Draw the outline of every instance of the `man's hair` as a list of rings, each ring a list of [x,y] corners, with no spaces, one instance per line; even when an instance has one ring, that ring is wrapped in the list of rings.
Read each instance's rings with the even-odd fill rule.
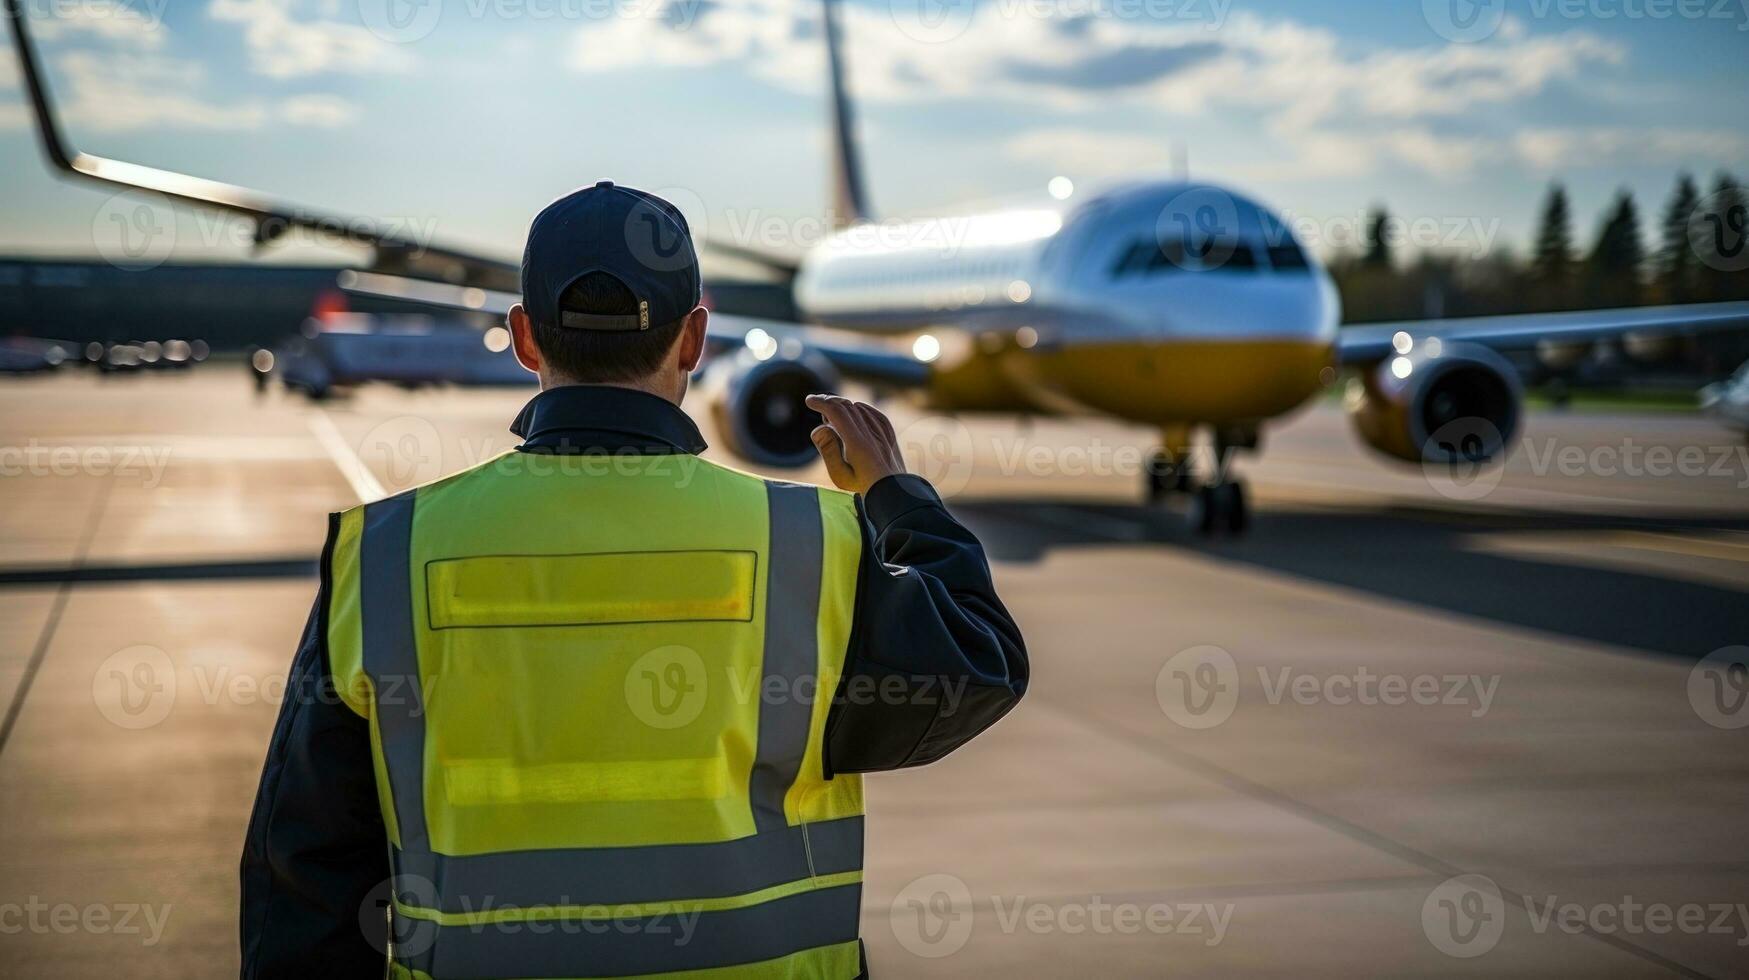
[[[600,383],[634,381],[654,374],[663,364],[679,336],[685,317],[640,331],[597,331],[569,328],[536,320],[532,324],[533,337],[543,359],[555,373],[575,382]],[[566,289],[559,302],[562,311],[607,315],[637,315],[638,299],[617,277],[605,272],[589,272]]]

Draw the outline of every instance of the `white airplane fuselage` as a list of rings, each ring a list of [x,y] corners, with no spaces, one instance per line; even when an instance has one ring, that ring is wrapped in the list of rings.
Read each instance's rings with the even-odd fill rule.
[[[1125,186],[1073,205],[894,224],[860,224],[841,231],[806,255],[796,279],[796,300],[810,323],[899,339],[933,365],[926,403],[943,410],[1097,413],[1159,426],[1256,423],[1291,411],[1328,383],[1341,307],[1330,277],[1275,215],[1243,196],[1206,183],[1154,182]]]

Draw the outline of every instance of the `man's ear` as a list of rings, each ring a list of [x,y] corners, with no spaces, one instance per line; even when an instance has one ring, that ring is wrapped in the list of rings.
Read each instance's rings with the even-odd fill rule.
[[[527,370],[538,375],[542,365],[541,354],[533,336],[532,322],[523,304],[517,303],[508,312],[506,319],[511,333],[515,357],[521,366]]]
[[[676,345],[678,356],[679,366],[683,374],[690,374],[696,370],[702,360],[707,335],[708,319],[708,311],[701,306],[692,311],[687,317]]]

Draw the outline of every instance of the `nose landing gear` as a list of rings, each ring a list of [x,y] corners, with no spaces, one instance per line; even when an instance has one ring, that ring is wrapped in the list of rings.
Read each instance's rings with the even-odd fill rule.
[[[1247,492],[1243,481],[1231,475],[1230,464],[1234,451],[1243,448],[1256,449],[1256,433],[1234,433],[1217,430],[1213,441],[1214,455],[1213,474],[1208,482],[1199,482],[1196,476],[1187,430],[1168,431],[1164,448],[1151,457],[1144,476],[1149,505],[1164,508],[1173,497],[1187,497],[1186,525],[1199,536],[1210,537],[1220,534],[1239,536],[1249,529],[1251,518]]]

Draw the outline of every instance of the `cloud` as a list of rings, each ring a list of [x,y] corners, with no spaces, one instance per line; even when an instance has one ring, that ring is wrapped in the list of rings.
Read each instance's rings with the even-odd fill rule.
[[[57,105],[61,117],[73,126],[109,133],[161,129],[221,131],[254,131],[271,124],[330,128],[347,125],[359,118],[359,107],[337,96],[313,93],[294,94],[274,99],[263,97],[215,98],[209,95],[205,68],[199,61],[166,53],[173,39],[159,18],[164,0],[81,0],[54,18],[32,21],[38,36],[59,53],[54,57]],[[11,96],[19,86],[15,52],[10,45],[0,48],[0,92]],[[27,105],[10,99],[0,103],[0,129],[22,128],[31,122]],[[213,8],[250,6],[247,1],[219,0]]]
[[[1638,164],[1699,164],[1704,161],[1740,159],[1749,155],[1749,137],[1732,130],[1605,127],[1524,130],[1505,138],[1444,135],[1425,127],[1408,127],[1378,132],[1302,132],[1281,156],[1262,155],[1221,169],[1225,177],[1245,181],[1322,180],[1364,178],[1391,164],[1406,166],[1442,179],[1489,172],[1490,167],[1547,172]],[[1167,145],[1158,139],[1129,132],[1070,127],[1044,127],[1027,131],[1003,143],[1002,152],[1013,160],[1043,164],[1079,177],[1105,178],[1167,172]]]
[[[1154,172],[1166,172],[1170,164],[1169,145],[1159,138],[1131,133],[1113,133],[1074,127],[1048,127],[1027,131],[1003,143],[1003,152],[1011,158],[1047,164],[1064,171],[1085,177],[1108,177]]]
[[[305,95],[283,99],[279,105],[279,115],[289,124],[326,128],[333,128],[347,125],[355,121],[360,114],[358,106],[336,96],[320,95]]]
[[[1251,169],[1297,176],[1354,176],[1397,162],[1440,178],[1459,175],[1505,150],[1486,139],[1441,131],[1535,97],[1560,81],[1581,78],[1590,67],[1619,65],[1627,56],[1621,44],[1581,31],[1534,37],[1515,24],[1485,44],[1350,49],[1332,30],[1247,14],[1235,15],[1218,24],[1091,15],[1036,18],[1014,4],[979,4],[964,30],[935,44],[918,41],[887,6],[841,6],[851,83],[858,98],[875,103],[915,103],[954,99],[1007,100],[1048,114],[1120,107],[1195,117],[1224,112],[1254,117],[1261,138],[1289,152],[1279,163],[1250,163]],[[814,7],[773,0],[709,0],[705,6],[646,7],[644,13],[579,28],[569,65],[583,73],[729,64],[783,89],[818,94],[826,78]],[[1166,149],[1151,140],[1093,134],[1107,156],[1064,139],[1049,157],[1071,172],[1110,171],[1113,159],[1160,160]],[[1048,152],[1047,127],[1007,144],[1012,156],[1036,158]]]
[[[310,94],[288,97],[274,102],[256,98],[220,103],[204,97],[204,71],[199,64],[153,54],[99,54],[83,51],[66,52],[57,62],[65,95],[59,104],[63,118],[77,126],[110,133],[168,128],[182,130],[239,131],[257,130],[272,123],[330,128],[351,123],[357,116],[357,108],[339,97]]]
[[[383,40],[363,26],[327,19],[304,19],[293,12],[301,6],[296,0],[212,0],[206,11],[214,21],[241,25],[253,72],[272,78],[289,78],[325,73],[366,73],[402,70],[411,62],[406,50]]]
[[[225,130],[257,128],[265,121],[266,112],[257,104],[221,105],[202,100],[196,93],[204,76],[200,65],[157,55],[100,54],[74,50],[58,59],[59,79],[65,93],[60,102],[62,117],[73,124],[109,132],[161,128]]]
[[[1513,149],[1526,163],[1546,169],[1580,166],[1596,161],[1649,163],[1666,163],[1702,159],[1739,159],[1749,155],[1749,138],[1737,131],[1660,127],[1595,127],[1527,130],[1515,135]]]
[[[1332,30],[1238,14],[1221,24],[1089,15],[1029,17],[1010,4],[981,4],[963,31],[937,43],[924,43],[907,34],[901,21],[884,6],[845,5],[841,8],[851,80],[858,97],[877,102],[929,101],[967,95],[1076,108],[1105,104],[1114,94],[1181,112],[1202,112],[1225,106],[1264,107],[1303,124],[1328,118],[1340,110],[1364,110],[1397,119],[1458,114],[1482,105],[1504,103],[1538,93],[1554,79],[1572,77],[1588,64],[1618,64],[1626,55],[1619,45],[1579,31],[1539,38],[1508,31],[1489,44],[1429,46],[1347,53]],[[570,65],[581,72],[646,67],[740,64],[756,77],[800,92],[818,92],[824,78],[815,7],[774,0],[711,0],[696,7],[642,5],[632,14],[578,28]]]

